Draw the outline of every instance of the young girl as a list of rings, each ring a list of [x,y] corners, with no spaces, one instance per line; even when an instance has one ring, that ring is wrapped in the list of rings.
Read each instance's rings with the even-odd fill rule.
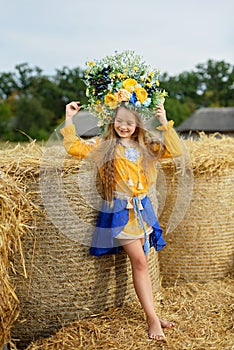
[[[105,196],[94,233],[90,254],[97,256],[112,253],[117,253],[120,247],[124,249],[131,261],[133,281],[136,293],[146,315],[149,337],[161,341],[166,341],[163,329],[173,327],[174,323],[159,319],[154,309],[153,293],[147,263],[147,252],[152,245],[158,252],[166,245],[162,236],[162,232],[148,195],[149,188],[156,180],[156,159],[180,156],[182,152],[180,141],[173,127],[173,121],[167,121],[166,114],[163,104],[157,106],[155,114],[161,124],[158,129],[164,131],[164,143],[150,141],[139,114],[135,110],[127,108],[123,101],[116,109],[112,121],[108,124],[105,132],[100,138],[96,138],[93,143],[87,142],[77,137],[72,117],[81,109],[79,102],[71,102],[66,107],[66,126],[60,131],[64,137],[64,145],[68,153],[81,158],[88,157],[93,159],[97,164],[102,182]]]

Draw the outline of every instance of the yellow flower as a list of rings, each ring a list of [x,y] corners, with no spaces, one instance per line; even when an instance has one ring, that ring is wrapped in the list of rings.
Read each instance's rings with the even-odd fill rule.
[[[128,90],[130,92],[134,91],[134,87],[137,85],[137,81],[134,79],[129,78],[123,81],[123,85],[124,89]]]
[[[110,74],[110,78],[113,79],[115,78],[115,74]]]
[[[168,94],[164,89],[163,92],[161,94],[162,97],[164,97],[168,96]]]
[[[94,66],[94,62],[93,61],[89,61],[88,64],[90,67]]]
[[[155,82],[157,87],[158,86],[160,85],[159,80],[156,80]]]
[[[146,86],[151,87],[152,87],[152,84],[150,83],[146,83]]]
[[[154,76],[154,72],[150,71],[152,72],[149,72],[149,76],[152,77]]]
[[[143,88],[140,87],[135,89],[136,96],[139,102],[142,103],[147,99],[148,95],[147,91]]]
[[[115,94],[107,93],[104,98],[104,103],[111,109],[117,108],[118,103],[117,100],[117,96]]]
[[[134,72],[135,71],[138,71],[140,69],[137,67],[133,67]]]
[[[131,94],[128,90],[124,89],[120,89],[117,94],[117,98],[118,102],[122,102],[126,101],[125,102],[130,100],[131,96]]]
[[[117,73],[117,77],[120,79],[125,79],[126,75],[121,73]]]
[[[98,105],[102,104],[101,103],[101,100],[97,100],[96,103]]]

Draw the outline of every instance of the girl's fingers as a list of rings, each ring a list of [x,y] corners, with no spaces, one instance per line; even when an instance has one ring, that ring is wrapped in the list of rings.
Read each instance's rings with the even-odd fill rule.
[[[167,123],[166,112],[166,111],[163,104],[158,104],[155,109],[155,114],[161,124],[163,125]]]
[[[165,115],[165,110],[160,108],[156,110],[156,116],[159,116],[157,117]]]
[[[74,101],[70,102],[70,103],[66,105],[66,117],[69,118],[73,117],[81,108],[80,103],[79,101]]]
[[[165,112],[164,106],[161,104],[160,104],[156,106],[155,110],[156,114],[163,113]]]
[[[67,106],[74,110],[78,111],[81,107],[79,106],[80,102],[78,101],[75,102],[75,101],[72,102],[67,105]]]

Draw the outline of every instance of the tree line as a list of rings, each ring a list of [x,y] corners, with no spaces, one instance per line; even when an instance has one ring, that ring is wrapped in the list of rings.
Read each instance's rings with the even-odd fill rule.
[[[65,66],[61,69],[56,69],[55,74],[51,76],[45,75],[40,67],[31,67],[28,63],[23,63],[15,66],[14,72],[6,72],[0,73],[0,139],[3,141],[7,140],[14,141],[23,141],[28,140],[28,137],[39,140],[46,140],[53,131],[64,119],[64,112],[66,103],[73,100],[80,101],[82,105],[87,102],[85,94],[86,87],[83,81],[84,71],[79,67],[71,69]],[[169,119],[173,119],[176,126],[188,117],[197,109],[203,107],[223,107],[234,106],[234,66],[223,61],[208,60],[206,63],[197,65],[195,69],[189,72],[186,71],[176,76],[170,76],[166,73],[162,74],[160,80],[160,86],[164,89],[168,91],[170,97],[166,99],[165,105]]]

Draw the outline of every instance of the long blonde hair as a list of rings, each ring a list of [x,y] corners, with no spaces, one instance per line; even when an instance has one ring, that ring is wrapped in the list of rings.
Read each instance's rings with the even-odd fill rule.
[[[116,148],[120,140],[119,136],[116,132],[114,126],[115,119],[117,115],[120,108],[124,108],[129,111],[134,115],[136,122],[136,128],[132,136],[133,141],[137,142],[139,148],[142,154],[143,169],[147,169],[147,173],[145,173],[148,183],[150,183],[154,175],[155,171],[155,162],[161,155],[165,148],[161,143],[152,139],[148,133],[144,128],[143,123],[138,112],[134,110],[129,109],[123,104],[117,108],[114,116],[112,122],[108,124],[104,133],[102,137],[99,145],[94,151],[92,157],[97,164],[101,176],[105,200],[111,202],[113,198],[113,190],[115,183],[115,160]],[[153,148],[156,142],[159,143],[159,148],[156,153]]]

